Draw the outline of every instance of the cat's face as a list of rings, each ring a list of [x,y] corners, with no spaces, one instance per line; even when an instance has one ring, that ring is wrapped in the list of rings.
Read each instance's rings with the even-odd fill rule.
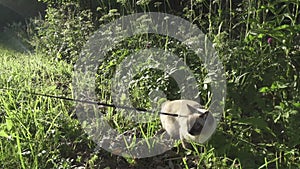
[[[193,124],[190,124],[189,131],[188,130],[189,134],[196,136],[194,135],[200,135],[201,132],[204,126],[207,119],[207,118],[209,111],[207,111],[205,112],[200,114],[196,114],[190,117],[192,118],[194,118],[189,121],[192,123],[194,120],[194,123]]]
[[[211,114],[209,111],[200,107],[195,107],[188,104],[186,105],[191,113],[188,118],[188,133],[193,136],[195,136],[200,135],[202,131],[204,131],[205,128],[203,127],[209,128],[210,126],[204,124],[208,123],[207,124],[211,123],[211,121],[211,120],[215,120],[212,118],[207,118],[212,115]],[[209,119],[210,121],[210,122],[207,122]]]

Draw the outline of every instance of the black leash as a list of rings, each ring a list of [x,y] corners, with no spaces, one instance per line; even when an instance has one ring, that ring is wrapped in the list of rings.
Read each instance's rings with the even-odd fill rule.
[[[91,104],[100,106],[116,108],[128,110],[135,110],[145,112],[155,113],[155,111],[147,110],[143,108],[137,108],[126,106],[117,105],[105,103],[93,101],[87,100],[82,100],[70,98],[69,97],[57,96],[40,93],[33,92],[22,90],[15,89],[11,88],[0,88],[0,90],[13,91],[22,92],[20,93],[25,93],[33,95],[46,97],[50,98],[66,100],[76,102],[88,104]],[[158,112],[159,114],[171,116],[178,117],[180,116],[178,114],[174,114],[163,112]]]

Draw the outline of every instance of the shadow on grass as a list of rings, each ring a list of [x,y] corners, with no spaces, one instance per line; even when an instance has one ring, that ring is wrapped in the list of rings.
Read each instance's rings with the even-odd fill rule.
[[[0,31],[0,47],[6,49],[14,51],[23,53],[30,52],[29,48],[16,36],[17,35],[7,30],[5,31]]]

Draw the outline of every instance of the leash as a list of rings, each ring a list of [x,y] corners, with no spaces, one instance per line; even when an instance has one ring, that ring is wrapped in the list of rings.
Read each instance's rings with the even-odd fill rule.
[[[32,92],[24,90],[15,89],[11,88],[0,88],[0,90],[13,91],[21,92],[22,93],[26,93],[32,95],[45,97],[50,98],[65,100],[70,101],[82,103],[96,105],[105,107],[109,107],[122,109],[129,110],[135,110],[145,112],[155,113],[155,111],[149,110],[142,108],[137,108],[126,106],[110,104],[106,103],[98,102],[94,101],[86,100],[75,99],[67,97],[50,95],[42,93]],[[157,112],[162,115],[166,115],[176,117],[183,117],[177,114],[174,114],[163,112]]]

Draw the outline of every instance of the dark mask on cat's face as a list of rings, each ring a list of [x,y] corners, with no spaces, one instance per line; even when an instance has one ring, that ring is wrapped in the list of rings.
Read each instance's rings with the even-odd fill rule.
[[[194,135],[200,135],[201,132],[205,124],[207,117],[209,113],[209,111],[204,109],[199,109],[189,105],[186,106],[190,109],[189,110],[194,114],[189,117],[189,121],[194,121],[194,123],[189,128],[189,134]]]

